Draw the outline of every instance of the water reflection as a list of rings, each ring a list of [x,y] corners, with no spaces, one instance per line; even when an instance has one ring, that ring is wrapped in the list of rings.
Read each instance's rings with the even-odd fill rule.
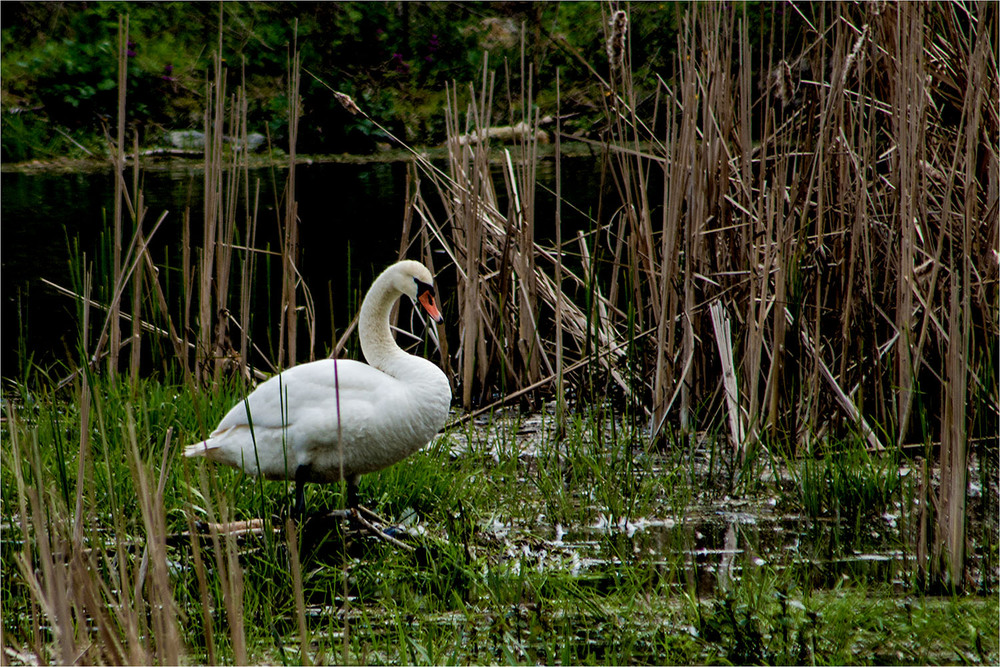
[[[2,172],[0,206],[3,234],[2,372],[6,377],[20,374],[18,346],[27,332],[26,351],[44,365],[65,359],[76,346],[78,329],[75,303],[39,282],[41,278],[72,288],[70,258],[95,263],[98,278],[111,274],[101,244],[111,235],[114,190],[112,173],[108,170],[83,173]],[[317,354],[324,354],[333,336],[331,329],[346,327],[370,278],[397,257],[406,200],[407,164],[403,162],[353,163],[323,162],[296,166],[296,195],[300,223],[301,273],[314,298],[317,314]],[[160,268],[165,291],[176,300],[180,286],[179,266],[185,213],[189,214],[193,246],[200,245],[203,215],[203,171],[194,167],[172,169],[154,168],[140,173],[140,186],[148,212],[144,224],[147,230],[164,211],[170,212],[150,244],[152,257]],[[280,246],[286,174],[285,169],[263,168],[250,170],[250,200],[259,183],[256,247],[276,250]],[[600,194],[599,177],[591,158],[566,158],[563,164],[564,194],[575,206],[563,208],[564,225],[569,229],[586,227],[586,216],[595,212]],[[257,266],[255,339],[266,342],[280,302],[280,263],[265,259]],[[539,235],[552,235],[554,173],[550,161],[539,167],[536,212]],[[426,181],[424,195],[432,207],[439,199]],[[498,192],[502,191],[503,178],[498,176]],[[95,294],[99,294],[100,282],[95,279]],[[131,189],[131,171],[125,177]]]

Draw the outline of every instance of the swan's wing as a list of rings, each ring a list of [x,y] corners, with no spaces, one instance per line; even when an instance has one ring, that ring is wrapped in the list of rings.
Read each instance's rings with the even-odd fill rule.
[[[291,426],[301,427],[308,424],[329,427],[331,421],[335,426],[338,404],[341,414],[362,417],[357,411],[368,412],[391,392],[398,381],[373,367],[353,360],[322,360],[297,366],[287,370],[263,383],[243,401],[238,402],[225,416],[210,437],[216,437],[236,427],[253,425],[254,429],[279,429]]]

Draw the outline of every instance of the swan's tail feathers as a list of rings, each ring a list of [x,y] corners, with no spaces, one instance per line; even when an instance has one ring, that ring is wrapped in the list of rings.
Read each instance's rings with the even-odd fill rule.
[[[184,452],[184,457],[191,457],[206,456],[210,450],[214,449],[218,446],[208,440],[207,440],[185,447]]]

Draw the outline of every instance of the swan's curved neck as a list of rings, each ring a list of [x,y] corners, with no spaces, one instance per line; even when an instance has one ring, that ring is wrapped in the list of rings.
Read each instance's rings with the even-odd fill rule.
[[[359,319],[359,333],[362,351],[368,363],[372,366],[381,370],[386,370],[386,364],[394,357],[400,354],[406,354],[396,343],[391,333],[389,319],[391,308],[401,295],[392,285],[392,277],[386,272],[378,277],[366,295],[361,308]]]

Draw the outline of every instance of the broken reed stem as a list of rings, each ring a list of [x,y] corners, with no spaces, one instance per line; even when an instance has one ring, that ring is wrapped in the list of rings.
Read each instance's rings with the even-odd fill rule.
[[[739,409],[740,399],[733,355],[730,321],[729,316],[720,300],[711,303],[710,310],[720,363],[723,373],[723,384],[725,392],[727,413],[729,422],[731,443],[741,464],[743,459],[744,430]]]

